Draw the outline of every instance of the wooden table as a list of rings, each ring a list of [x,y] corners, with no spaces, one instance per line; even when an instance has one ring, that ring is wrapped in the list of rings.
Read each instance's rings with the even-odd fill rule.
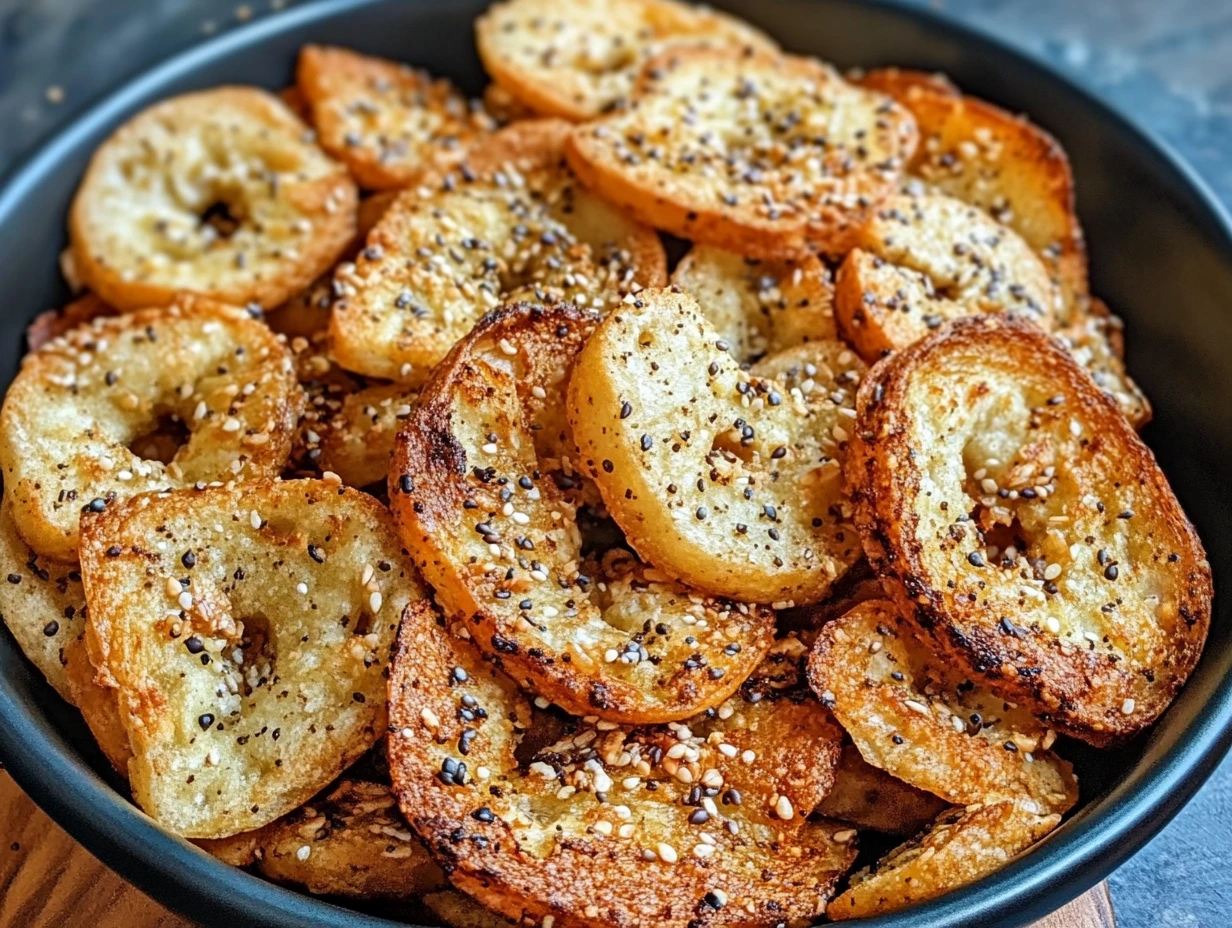
[[[189,928],[190,923],[174,915],[114,874],[59,828],[18,788],[7,773],[0,771],[0,928]],[[1116,928],[1106,886],[1102,884],[1037,924],[1036,928]]]

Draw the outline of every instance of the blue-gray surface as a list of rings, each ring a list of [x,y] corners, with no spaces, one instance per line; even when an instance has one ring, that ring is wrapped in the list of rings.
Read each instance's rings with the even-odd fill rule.
[[[1041,55],[1160,134],[1194,164],[1224,202],[1232,206],[1232,4],[1232,0],[1118,0],[949,0],[931,3]],[[284,5],[278,0],[39,0],[0,0],[0,171],[88,99],[104,91],[98,76],[105,73],[107,86],[186,45]],[[1174,822],[1111,878],[1113,898],[1122,928],[1221,928],[1232,924],[1232,762],[1230,758]]]

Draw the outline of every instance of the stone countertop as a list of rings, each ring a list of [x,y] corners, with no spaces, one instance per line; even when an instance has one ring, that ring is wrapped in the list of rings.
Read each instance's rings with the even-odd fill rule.
[[[1224,202],[1232,204],[1232,42],[1232,0],[1091,0],[916,0],[951,13],[1040,55],[1156,132],[1193,164]],[[0,174],[68,115],[106,88],[95,86],[94,75],[129,76],[195,42],[281,8],[287,0],[55,0],[0,0]],[[1110,879],[1121,928],[1212,928],[1232,923],[1232,757],[1228,758],[1178,818]]]

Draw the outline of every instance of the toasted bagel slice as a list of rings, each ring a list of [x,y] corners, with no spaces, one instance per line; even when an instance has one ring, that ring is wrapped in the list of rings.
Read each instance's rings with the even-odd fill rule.
[[[7,497],[0,504],[0,617],[25,655],[66,702],[74,702],[65,666],[76,639],[84,630],[85,600],[79,568],[75,562],[63,563],[39,555],[27,545],[19,533]]]
[[[507,0],[491,6],[475,23],[477,47],[485,68],[499,86],[534,113],[577,121],[590,120],[626,102],[633,90],[636,78],[646,61],[663,50],[679,44],[699,44],[776,52],[778,47],[769,37],[733,16],[673,0],[582,0],[564,5],[545,0]]]
[[[444,875],[401,819],[395,798],[387,785],[348,778],[340,781],[334,789],[258,830],[228,838],[198,840],[197,845],[233,866],[254,866],[260,874],[273,881],[302,887],[312,894],[361,899],[406,900],[447,886]]]
[[[809,662],[809,680],[824,705],[831,709],[867,762],[903,781],[959,805],[1015,799],[1041,812],[1066,812],[1077,800],[1077,783],[1069,764],[1047,751],[1056,737],[1025,708],[1012,705],[948,666],[945,659],[934,655],[889,601],[867,601],[822,629]]]
[[[894,189],[917,142],[911,115],[887,97],[849,85],[829,67],[811,59],[718,48],[686,48],[666,52],[645,65],[629,108],[573,130],[568,150],[569,162],[585,184],[648,224],[682,237],[753,257],[795,257],[811,248],[841,255],[849,247],[851,230],[865,219],[871,207]]]
[[[518,123],[496,133],[470,152],[457,172],[431,178],[402,194],[375,226],[355,263],[341,267],[335,280],[343,297],[334,307],[329,330],[337,363],[354,372],[416,385],[426,380],[432,369],[484,314],[507,300],[520,298],[540,302],[563,300],[598,310],[613,305],[633,286],[660,286],[666,279],[666,259],[658,237],[583,190],[562,159],[569,125],[555,119]]]
[[[357,191],[347,172],[312,142],[306,126],[276,97],[254,87],[224,87],[175,97],[143,111],[117,130],[95,153],[72,205],[69,226],[75,265],[85,285],[107,303],[123,311],[169,304],[178,292],[190,292],[240,306],[255,303],[272,308],[302,290],[333,264],[354,235]]]
[[[960,97],[961,92],[944,72],[932,72],[894,67],[871,69],[853,69],[844,75],[852,83],[892,97],[905,105],[909,95],[919,90]],[[914,161],[919,160],[922,153],[918,153]]]
[[[884,200],[855,235],[855,249],[847,256],[837,275],[835,305],[842,331],[869,364],[887,353],[908,346],[948,320],[978,313],[1013,311],[1029,317],[1046,329],[1051,327],[1057,297],[1042,263],[1021,238],[976,208],[949,197],[897,195]]]
[[[83,621],[83,628],[64,652],[64,668],[73,704],[77,707],[103,755],[117,772],[127,780],[129,761],[132,757],[131,745],[120,715],[116,690],[97,681],[97,671],[91,653],[98,653],[97,643],[93,644],[89,624]],[[84,591],[80,591],[81,599],[84,619]]]
[[[1085,368],[1098,385],[1115,403],[1135,429],[1141,430],[1152,418],[1152,409],[1149,401],[1128,373],[1123,357],[1123,323],[1120,318],[1112,314],[1105,303],[1097,298],[1088,298],[1086,308],[1068,325],[1055,330],[1055,334],[1069,350],[1079,365]]]
[[[278,475],[286,462],[304,400],[283,341],[244,310],[185,296],[168,307],[97,318],[27,356],[0,410],[0,460],[5,480],[5,493],[20,533],[36,551],[66,562],[75,560],[82,507],[98,509],[141,492]],[[162,452],[159,442],[145,441],[168,421],[187,434]]]
[[[729,745],[717,715],[706,738],[681,724],[640,729],[585,724],[522,764],[515,755],[523,728],[532,723],[530,707],[512,682],[462,639],[448,633],[432,607],[421,601],[404,614],[390,685],[391,729],[389,756],[394,789],[406,820],[448,870],[454,885],[507,918],[541,920],[548,915],[564,928],[640,928],[732,925],[769,926],[818,914],[856,853],[850,830],[822,821],[769,823],[753,803],[738,799],[759,777]],[[758,732],[776,725],[769,717],[782,702],[765,699]],[[787,726],[775,730],[784,742],[796,734]]]
[[[756,667],[773,641],[773,614],[769,609],[702,596],[642,564],[625,551],[585,552],[577,520],[582,478],[571,469],[573,448],[564,414],[564,385],[575,356],[598,320],[571,307],[510,306],[488,316],[451,353],[424,390],[397,439],[389,483],[391,502],[406,544],[449,614],[466,618],[470,636],[522,685],[573,713],[632,723],[664,722],[688,717],[725,700]]]
[[[1211,608],[1211,571],[1200,541],[1152,455],[1117,409],[1061,345],[1021,319],[988,314],[957,322],[876,366],[860,389],[857,425],[845,470],[866,552],[902,611],[970,674],[1008,700],[1028,706],[1055,727],[1099,745],[1140,731],[1162,712],[1193,669],[1205,640]]]
[[[859,828],[897,835],[912,835],[926,828],[946,807],[946,803],[938,797],[910,785],[865,762],[856,745],[848,743],[843,746],[833,786],[814,811],[819,815],[849,823]]]
[[[320,453],[318,463],[322,470],[336,472],[346,485],[359,488],[386,483],[397,431],[408,418],[418,397],[418,393],[402,385],[379,383],[342,395],[337,400],[337,408],[331,411],[320,425]]]
[[[814,340],[838,337],[833,308],[833,286],[828,268],[812,254],[789,260],[763,261],[705,246],[696,246],[687,253],[674,270],[670,281],[691,295],[720,337],[730,345],[730,351],[738,360],[748,361]]]
[[[396,189],[413,182],[427,170],[458,163],[468,147],[496,126],[482,109],[473,109],[466,97],[447,80],[431,78],[427,73],[399,63],[331,46],[307,45],[300,50],[296,75],[297,85],[308,104],[321,147],[347,166],[361,187],[377,190]]]
[[[961,200],[986,212],[1019,235],[1042,258],[1061,295],[1061,319],[1070,322],[1088,291],[1087,258],[1082,230],[1076,214],[1072,170],[1062,146],[1042,128],[989,103],[957,92],[952,86],[921,79],[918,73],[892,69],[868,72],[854,82],[889,95],[913,114],[921,139],[908,171],[935,191]]]
[[[861,554],[840,480],[840,463],[853,419],[854,392],[865,369],[856,355],[836,340],[818,340],[768,357],[745,372],[689,295],[674,289],[644,291],[601,323],[579,356],[569,383],[568,414],[585,472],[595,480],[612,515],[640,555],[666,574],[713,594],[782,605],[816,602]]]
[[[849,888],[827,907],[827,916],[835,921],[879,915],[941,896],[999,870],[1055,828],[1061,819],[1059,814],[1040,815],[1013,802],[1005,801],[986,805],[952,809],[942,814],[926,833],[896,848],[876,863],[853,874]]]
[[[260,827],[308,801],[385,732],[387,659],[402,608],[424,594],[413,565],[403,556],[389,513],[372,498],[332,482],[304,480],[148,494],[109,508],[83,526],[82,571],[100,680],[114,687],[134,755],[128,765],[135,800],[159,823],[185,837],[225,837]]]

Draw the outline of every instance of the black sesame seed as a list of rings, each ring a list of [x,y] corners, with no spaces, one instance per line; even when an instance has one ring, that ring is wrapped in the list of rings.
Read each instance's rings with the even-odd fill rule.
[[[703,506],[699,506],[696,511],[695,515],[698,520],[705,520],[708,515],[708,511],[707,507]]]
[[[194,654],[199,654],[204,650],[205,646],[201,638],[194,635],[185,640],[184,644],[189,653]]]
[[[1119,575],[1119,571],[1116,564],[1112,563],[1105,568],[1104,573],[1105,578],[1111,581],[1115,581]]]
[[[653,445],[653,438],[647,434],[643,434],[641,437],[641,447],[643,451],[649,451]]]
[[[208,730],[215,721],[215,716],[209,713],[204,713],[198,717],[198,723],[202,730]]]
[[[118,546],[113,545],[107,549],[106,554],[107,557],[118,557],[122,552],[122,548]]]
[[[46,624],[43,629],[44,636],[51,637],[57,634],[60,628],[58,621],[53,619]]]
[[[10,573],[7,578],[9,583],[14,584],[19,584],[21,580],[21,576],[15,573]]]
[[[622,420],[627,418],[632,414],[633,408],[630,403],[623,401],[620,412],[620,417]]]
[[[968,562],[973,566],[978,567],[985,567],[985,562],[983,557],[978,551],[970,552],[967,557]]]
[[[191,569],[195,566],[196,560],[195,554],[190,550],[184,552],[181,558],[181,562],[185,568]]]
[[[488,807],[482,807],[472,812],[472,817],[485,824],[489,824],[495,821],[495,815]]]
[[[325,562],[326,558],[325,552],[318,546],[314,544],[309,544],[307,547],[307,552],[314,561],[319,564]]]

